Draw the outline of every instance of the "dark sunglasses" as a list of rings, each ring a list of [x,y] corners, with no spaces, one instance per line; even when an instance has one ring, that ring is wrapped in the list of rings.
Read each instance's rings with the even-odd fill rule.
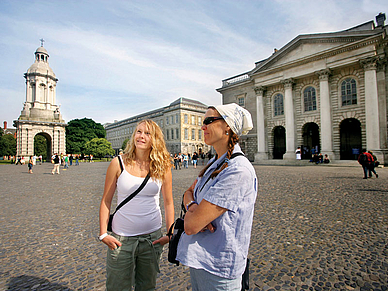
[[[220,120],[224,118],[220,117],[206,117],[203,122],[203,125],[208,125],[217,120]]]

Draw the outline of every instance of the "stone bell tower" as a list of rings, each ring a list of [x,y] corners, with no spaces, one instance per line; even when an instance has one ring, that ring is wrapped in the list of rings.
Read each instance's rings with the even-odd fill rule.
[[[39,134],[45,137],[47,141],[47,153],[49,158],[54,153],[66,153],[65,142],[65,128],[66,124],[60,113],[59,107],[56,103],[56,85],[58,80],[49,65],[48,61],[49,55],[47,51],[43,46],[44,40],[41,38],[41,46],[35,52],[35,61],[30,67],[24,75],[26,82],[26,99],[24,106],[18,119],[13,122],[17,130],[17,156],[29,156],[34,155],[34,137]]]

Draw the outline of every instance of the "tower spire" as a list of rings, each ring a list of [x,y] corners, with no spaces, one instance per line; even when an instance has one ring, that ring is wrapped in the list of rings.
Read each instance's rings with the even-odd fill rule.
[[[42,48],[44,45],[45,40],[42,38],[40,39],[41,45]]]

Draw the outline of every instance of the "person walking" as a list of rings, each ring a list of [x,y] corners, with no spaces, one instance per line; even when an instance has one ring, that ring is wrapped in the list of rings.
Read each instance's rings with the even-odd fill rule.
[[[34,164],[33,160],[33,156],[30,156],[30,158],[28,164],[28,173],[32,174],[33,173],[32,169]]]
[[[52,158],[52,162],[54,165],[52,172],[52,175],[56,174],[54,173],[60,174],[60,171],[59,171],[61,160],[57,153],[56,152]]]
[[[195,152],[194,151],[192,158],[194,168],[198,167],[197,166],[198,158],[198,154]]]
[[[372,177],[371,169],[371,165],[373,161],[373,157],[370,153],[365,150],[367,149],[362,149],[362,153],[359,155],[358,160],[359,164],[361,165],[363,169],[364,175],[363,179],[367,179],[368,177]],[[369,172],[369,176],[368,174]]]
[[[68,155],[64,155],[63,160],[64,158],[64,169],[68,169],[69,167],[69,159]]]
[[[123,154],[113,159],[107,170],[104,191],[100,206],[99,218],[100,224],[100,234],[99,239],[108,246],[106,269],[107,274],[106,285],[106,290],[131,290],[134,285],[136,290],[154,290],[156,285],[156,278],[159,271],[159,262],[164,244],[169,243],[169,237],[161,235],[162,218],[159,203],[159,197],[161,192],[163,197],[165,214],[165,222],[168,230],[174,221],[174,207],[172,193],[171,157],[167,151],[162,131],[158,125],[151,120],[143,120],[137,126]],[[112,232],[108,234],[107,229],[111,205],[114,194],[117,189],[117,203],[119,204],[141,185],[147,175],[151,176],[146,185],[138,194],[115,213],[112,224]]]
[[[204,140],[207,145],[213,146],[217,154],[212,158],[189,189],[184,194],[184,204],[187,210],[184,220],[184,232],[179,241],[177,253],[177,260],[189,267],[192,289],[193,291],[206,290],[241,290],[242,275],[246,267],[255,204],[257,193],[257,178],[254,168],[247,158],[243,156],[241,149],[238,143],[240,135],[248,133],[253,127],[251,116],[249,112],[236,103],[208,108],[203,122]]]
[[[379,165],[379,161],[378,163],[377,158],[374,154],[373,151],[368,151],[368,153],[372,155],[373,160],[370,165],[369,174],[370,179],[372,177],[372,173],[375,174],[375,177],[378,178],[378,174],[376,173],[375,168],[376,167]]]
[[[183,154],[183,162],[184,168],[188,168],[189,158],[188,154],[186,153],[187,154]]]

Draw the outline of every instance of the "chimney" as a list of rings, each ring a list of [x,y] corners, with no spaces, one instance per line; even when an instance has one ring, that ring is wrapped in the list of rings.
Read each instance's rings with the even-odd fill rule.
[[[385,22],[386,18],[386,17],[385,13],[379,13],[376,17],[377,27],[382,27],[380,28],[384,27]]]
[[[4,129],[3,127],[4,130],[7,129],[7,121],[4,121]]]

